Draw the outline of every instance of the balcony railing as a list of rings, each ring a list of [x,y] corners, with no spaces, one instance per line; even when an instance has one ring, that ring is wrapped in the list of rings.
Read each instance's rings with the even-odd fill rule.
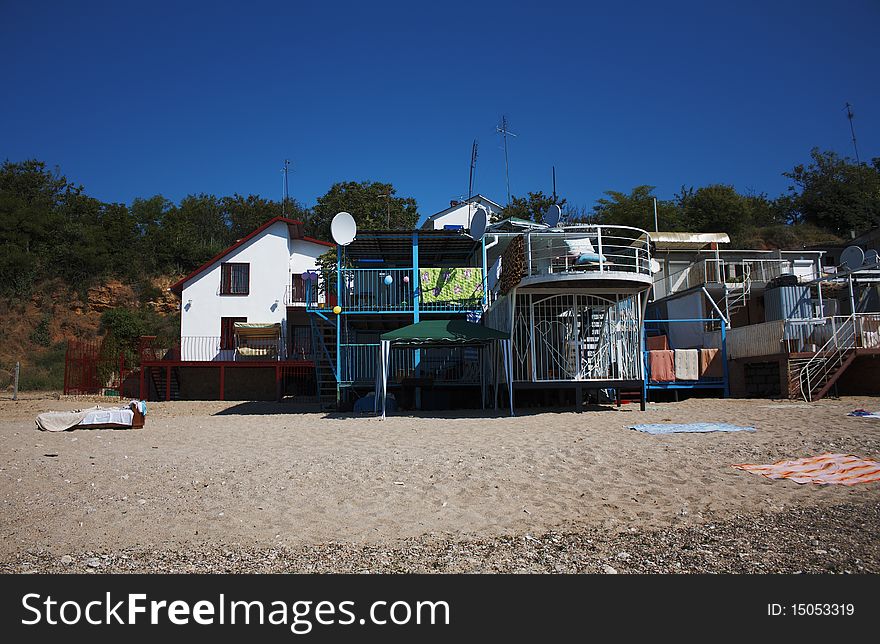
[[[731,260],[709,258],[697,261],[678,271],[661,277],[654,282],[654,299],[658,300],[678,292],[705,285],[716,284],[740,284],[747,276],[753,283],[765,283],[784,274],[792,274],[794,267],[793,261],[785,259],[757,259]],[[806,279],[813,279],[819,276],[814,274]]]
[[[880,314],[856,314],[853,318],[846,316],[835,316],[799,319],[778,320],[731,329],[727,334],[727,345],[728,355],[731,359],[772,355],[782,353],[811,353],[816,351],[834,337],[839,337],[837,330],[844,324],[854,325],[854,332],[851,337],[851,346],[837,348],[854,349],[880,349]]]
[[[582,225],[565,227],[564,231],[547,232],[531,231],[524,235],[525,249],[525,274],[529,276],[558,274],[614,272],[650,276],[650,251],[647,233],[641,229],[619,226]]]
[[[311,360],[311,356],[306,353],[304,347],[290,347],[284,338],[268,340],[249,338],[246,347],[230,347],[228,342],[224,344],[220,336],[182,336],[179,340],[168,346],[156,346],[154,342],[141,343],[141,362],[182,361],[186,362],[247,361],[294,361]]]
[[[365,269],[343,268],[340,275],[341,291],[336,298],[331,297],[331,302],[335,301],[346,314],[357,313],[406,313],[414,311],[417,298],[420,311],[457,312],[477,311],[483,309],[483,271],[476,267],[452,267],[442,268],[420,267],[416,279],[412,267],[400,268],[373,268]],[[328,309],[333,307],[316,302],[317,296],[313,282],[306,291],[306,305],[308,310]]]

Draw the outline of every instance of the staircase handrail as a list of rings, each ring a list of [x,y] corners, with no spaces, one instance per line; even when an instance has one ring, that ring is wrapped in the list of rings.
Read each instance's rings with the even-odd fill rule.
[[[811,383],[812,379],[811,374],[813,369],[819,369],[833,362],[842,364],[844,354],[855,348],[856,330],[856,315],[854,313],[847,317],[844,323],[836,327],[829,338],[801,368],[798,375],[801,394],[805,401],[810,402],[813,394]],[[830,369],[826,368],[821,372],[821,376],[827,375]],[[834,351],[830,350],[833,343]]]

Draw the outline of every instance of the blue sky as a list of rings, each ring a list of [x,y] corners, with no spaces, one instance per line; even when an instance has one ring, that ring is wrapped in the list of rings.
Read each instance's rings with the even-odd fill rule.
[[[573,203],[590,207],[603,191],[650,183],[667,199],[683,184],[733,183],[738,189],[779,194],[789,183],[780,173],[807,159],[812,146],[853,154],[843,103],[853,102],[861,158],[880,156],[879,1],[871,0],[828,2],[686,2],[518,3],[504,2],[162,3],[30,3],[1,0],[0,5],[0,76],[4,90],[0,106],[0,158],[45,160],[103,200],[125,202],[159,193],[177,201],[188,193],[250,194],[280,199],[282,159],[292,159],[291,195],[309,206],[337,180],[392,181],[401,195],[414,196],[424,217],[466,193],[471,141],[480,140],[476,190],[498,201],[505,202],[503,153],[494,127],[505,113],[518,136],[511,143],[511,191],[550,190],[550,167],[556,165],[559,191]]]

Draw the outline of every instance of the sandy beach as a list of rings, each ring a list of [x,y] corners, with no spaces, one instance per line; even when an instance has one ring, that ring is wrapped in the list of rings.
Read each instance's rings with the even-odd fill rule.
[[[672,552],[691,542],[743,539],[748,543],[750,526],[767,526],[769,548],[781,549],[768,563],[734,570],[822,570],[824,560],[831,569],[880,572],[880,548],[876,540],[880,485],[822,486],[771,480],[730,467],[736,463],[764,463],[837,451],[880,459],[880,420],[846,417],[853,408],[880,409],[878,398],[847,398],[807,404],[784,401],[693,399],[679,403],[650,403],[645,413],[631,404],[582,412],[523,410],[515,419],[470,412],[376,418],[302,412],[282,403],[188,402],[152,403],[143,430],[85,430],[57,433],[37,432],[32,418],[42,410],[87,408],[96,400],[30,397],[18,401],[0,400],[0,570],[12,572],[106,570],[238,570],[234,562],[253,561],[243,569],[326,570],[532,570],[524,550],[555,542],[566,556],[536,570],[652,570],[638,548]],[[652,436],[627,428],[638,423],[714,421],[755,426],[756,432]],[[467,565],[429,566],[427,556],[458,547]],[[742,561],[739,551],[720,556],[719,571]],[[509,547],[509,566],[491,563]],[[582,557],[583,565],[571,567],[572,557]],[[809,562],[797,553],[805,548],[811,555]]]

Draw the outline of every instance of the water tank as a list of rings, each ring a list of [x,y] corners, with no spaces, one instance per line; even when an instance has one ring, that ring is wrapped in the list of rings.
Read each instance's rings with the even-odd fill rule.
[[[810,287],[801,285],[786,285],[765,289],[764,296],[765,320],[768,321],[790,319],[812,318],[812,310],[810,294]]]

